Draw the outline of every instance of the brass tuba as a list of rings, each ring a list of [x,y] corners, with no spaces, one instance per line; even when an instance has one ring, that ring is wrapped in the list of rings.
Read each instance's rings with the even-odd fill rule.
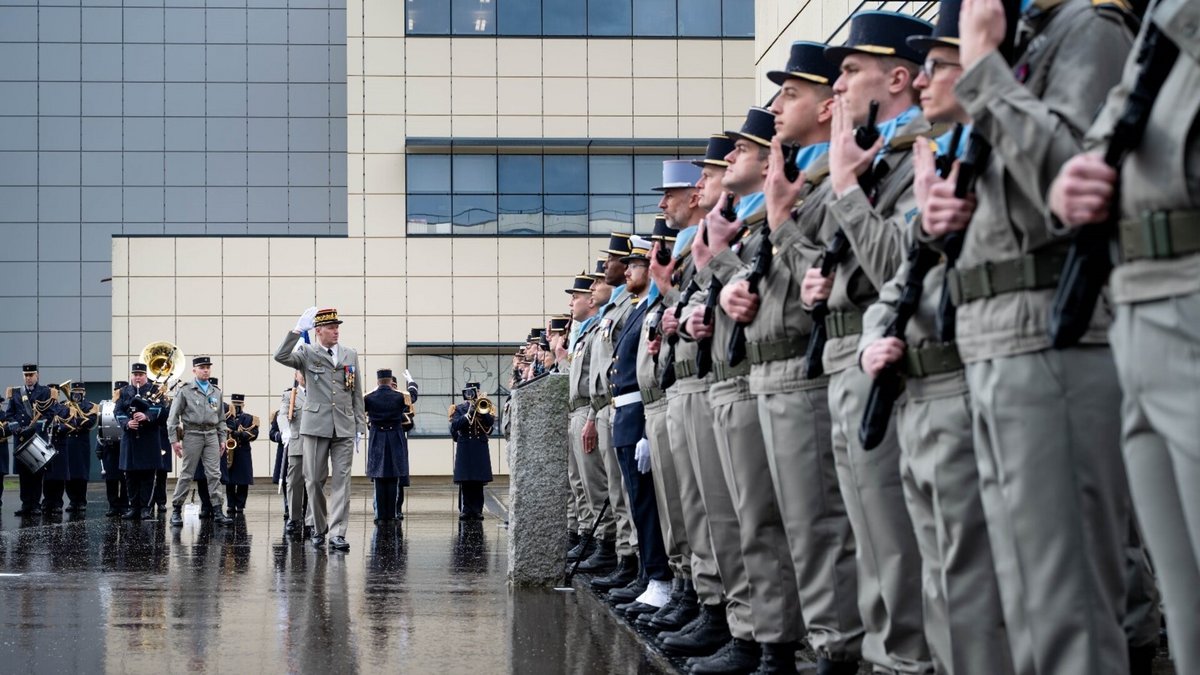
[[[168,390],[167,382],[172,378],[177,378],[184,368],[185,354],[175,344],[165,341],[158,341],[147,344],[140,353],[140,360],[147,365],[148,372],[152,375],[155,382],[164,393]]]

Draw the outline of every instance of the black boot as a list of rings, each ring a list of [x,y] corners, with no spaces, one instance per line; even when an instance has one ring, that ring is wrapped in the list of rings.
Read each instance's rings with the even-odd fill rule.
[[[617,563],[617,557],[615,551],[615,542],[608,540],[599,540],[591,555],[581,562],[576,570],[582,572],[597,573],[611,571]]]
[[[706,620],[696,628],[688,633],[677,638],[663,639],[662,646],[664,653],[674,656],[703,656],[715,653],[731,639],[723,604],[715,604],[702,606],[702,613],[706,616]]]
[[[605,576],[592,579],[590,583],[592,589],[596,591],[601,592],[627,585],[631,581],[637,578],[639,571],[638,559],[636,555],[620,556],[616,569],[611,573]]]
[[[569,551],[573,549],[581,542],[582,538],[577,532],[573,531],[568,531],[567,549]]]
[[[680,577],[674,577],[672,580],[670,597],[666,604],[651,612],[642,614],[637,617],[637,625],[644,627],[649,627],[651,620],[656,616],[674,611],[683,593],[684,580]]]
[[[684,580],[683,588],[677,601],[673,600],[674,607],[668,612],[660,612],[650,619],[648,623],[649,628],[659,631],[675,631],[691,622],[699,613],[699,603],[692,582]]]
[[[127,520],[138,521],[143,519],[142,509],[134,507],[130,507],[122,516],[122,518]]]
[[[702,627],[707,621],[709,616],[706,612],[698,610],[696,616],[688,623],[678,630],[666,631],[661,632],[654,638],[657,644],[661,645],[665,640],[675,638],[681,638]]]
[[[797,675],[796,658],[797,644],[790,643],[783,643],[761,644],[761,656],[758,668],[754,675]]]
[[[1157,650],[1157,643],[1152,643],[1148,645],[1140,646],[1128,645],[1130,671],[1130,675],[1152,675],[1153,671],[1153,664]]]
[[[648,582],[645,578],[638,576],[626,585],[620,588],[610,590],[606,598],[609,602],[615,605],[631,602],[641,595],[647,588]]]
[[[838,661],[829,659],[825,657],[819,657],[816,666],[816,675],[857,675],[859,668],[859,663],[857,660],[849,661]]]
[[[567,563],[572,561],[586,559],[592,552],[594,548],[594,542],[576,535],[579,540],[566,554]]]
[[[758,667],[761,660],[761,651],[760,646],[757,642],[733,638],[712,656],[690,659],[690,672],[694,675],[739,674],[753,673]]]
[[[223,514],[219,508],[214,509],[213,519],[215,524],[220,525],[229,525],[234,522],[234,518],[229,515]]]
[[[182,505],[175,505],[174,504],[170,521],[171,526],[176,527],[182,526],[183,522],[182,515]]]

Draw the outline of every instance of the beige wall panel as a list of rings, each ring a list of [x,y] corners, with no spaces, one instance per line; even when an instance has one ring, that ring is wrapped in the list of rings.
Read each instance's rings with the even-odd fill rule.
[[[498,238],[498,274],[503,277],[517,276],[540,275],[540,270],[537,266],[530,264],[530,261],[541,261],[544,257],[544,248],[546,240],[539,238]]]
[[[753,40],[726,40],[720,42],[723,56],[723,76],[727,78],[743,78],[752,76],[754,72],[755,51]]]
[[[592,138],[627,138],[632,135],[633,127],[633,116],[593,116],[588,119],[588,136]]]
[[[359,276],[363,275],[364,259],[364,239],[349,239],[331,238],[319,240],[316,244],[317,262],[316,271],[319,277],[332,275],[353,276]]]
[[[535,326],[545,325],[545,317],[539,313],[512,315],[502,314],[499,318],[499,342],[514,343],[523,343],[531,328]]]
[[[363,101],[364,87],[363,77],[355,75],[347,76],[347,101]]]
[[[294,277],[272,276],[270,280],[269,288],[270,298],[270,314],[290,317],[299,315],[302,310],[316,304],[316,278],[312,276],[304,277]]]
[[[502,115],[540,115],[542,111],[542,80],[538,78],[500,78],[497,83],[497,112]]]
[[[363,27],[364,13],[363,0],[347,0],[346,4],[347,22],[347,35],[351,37],[361,36]]]
[[[408,339],[410,343],[417,342],[448,342],[453,340],[450,316],[409,316],[407,324]]]
[[[341,314],[351,316],[364,314],[364,304],[365,282],[363,277],[330,277],[318,276],[316,289],[317,305],[321,307],[335,307]]]
[[[543,304],[544,287],[541,276],[534,277],[502,277],[498,278],[499,296],[499,302],[497,306],[497,310],[501,318],[512,315],[540,315]],[[554,292],[564,300],[567,295],[561,291],[567,286],[563,284]]]
[[[406,89],[407,113],[412,114],[443,115],[451,112],[451,88],[450,79],[445,77],[409,77],[404,80]],[[374,112],[374,108],[368,107],[368,112]]]
[[[497,86],[495,77],[467,77],[455,75],[451,80],[452,112],[456,115],[495,115],[497,111]]]
[[[542,41],[542,74],[546,76],[555,76],[578,77],[583,73],[583,65],[587,63],[587,41],[580,39],[547,39]]]
[[[409,276],[407,287],[407,308],[409,316],[420,315],[445,316],[451,314],[451,304],[452,282],[450,277],[417,277]]]
[[[451,38],[427,37],[411,37],[406,39],[405,49],[406,61],[406,76],[428,76],[445,77],[451,75]]]
[[[268,257],[268,239],[252,237],[223,238],[224,269],[225,273],[243,276],[254,276],[267,275],[269,271]]]
[[[588,127],[588,119],[583,116],[545,116],[542,120],[543,135],[547,138],[568,138],[585,137],[589,136]]]
[[[365,190],[366,173],[365,166],[364,155],[359,154],[347,153],[347,192],[350,197],[363,194]]]
[[[547,276],[542,278],[543,292],[543,302],[542,311],[544,317],[552,314],[565,312],[568,300],[567,294],[562,291],[572,284],[574,275],[568,276]],[[543,317],[542,323],[546,323]]]
[[[405,277],[368,276],[365,281],[366,297],[366,314],[371,317],[382,316],[404,316],[407,312],[407,287]]]
[[[632,60],[633,41],[621,39],[588,40],[587,73],[589,77],[600,77],[631,78],[633,73]]]
[[[360,363],[364,374],[363,385],[365,394],[369,393],[377,388],[377,370],[386,368],[393,370],[393,375],[400,380],[401,386],[404,386],[403,369],[403,357],[398,354],[374,353],[366,354],[360,351]]]
[[[407,238],[407,258],[408,276],[442,276],[450,274],[451,245],[452,239],[440,237],[435,238],[425,237]]]
[[[679,118],[673,116],[665,117],[649,117],[641,116],[633,118],[634,125],[633,132],[633,138],[678,138],[685,137],[679,131]]]
[[[673,78],[641,78],[633,80],[633,103],[635,116],[658,116],[667,115],[674,116],[680,113],[678,97],[678,81]]]
[[[680,40],[675,43],[678,50],[678,73],[681,78],[720,78],[723,72],[722,59],[722,49],[720,40]],[[748,69],[752,64],[747,64]]]
[[[472,37],[451,39],[451,71],[453,76],[481,76],[492,77],[496,76],[497,42],[496,38]]]
[[[172,277],[154,277],[150,278],[133,278],[128,297],[128,315],[133,316],[145,317],[150,316],[174,316],[176,307],[175,298],[176,279]]]
[[[454,276],[476,276],[495,277],[497,273],[498,238],[482,237],[461,237],[453,240],[452,246],[453,272]]]
[[[546,77],[543,82],[543,87],[545,94],[543,98],[543,110],[546,115],[586,115],[588,111],[588,80],[581,78],[566,78]]]
[[[364,75],[387,76],[405,76],[405,39],[393,37],[367,37],[358,42],[359,46],[357,49],[359,56],[364,58],[365,63],[361,64],[348,63],[351,73],[355,67],[362,68]],[[347,58],[352,57],[348,46]]]
[[[236,277],[228,276],[223,279],[223,302],[221,314],[227,317],[260,316],[267,316],[269,309],[269,303],[268,277]]]
[[[129,262],[128,275],[132,277],[153,276],[171,276],[175,274],[175,240],[171,238],[135,238],[127,239]]]
[[[221,239],[215,238],[181,238],[175,240],[176,267],[175,274],[181,276],[220,276],[222,272],[221,267]]]
[[[538,116],[498,116],[497,121],[497,134],[501,137],[530,138],[538,138],[543,137],[542,117]]]
[[[505,38],[502,47],[497,49],[497,74],[502,77],[511,76],[542,76],[542,39]]]
[[[135,357],[125,354],[113,356],[111,364],[112,381],[123,380],[128,382],[129,378],[131,365],[135,361]]]
[[[632,44],[633,77],[668,77],[673,78],[677,76],[678,53],[675,40],[635,40]]]
[[[679,109],[690,115],[702,115],[709,116],[722,114],[722,79],[697,79],[680,79],[679,84]]]
[[[373,194],[365,196],[365,206],[360,204],[360,209],[364,209],[365,227],[364,235],[373,239],[367,245],[368,250],[375,245],[375,238],[383,238],[402,237],[405,233],[406,216],[404,195],[392,194]],[[398,263],[403,270],[403,259]]]
[[[273,367],[283,368],[269,357],[261,355],[224,355],[214,370],[220,381],[219,386],[227,396],[233,393],[257,393],[262,396],[269,384],[267,370]],[[270,473],[264,471],[260,475]]]
[[[404,182],[405,160],[403,154],[372,154],[364,156],[364,164],[365,182],[364,187],[366,193],[397,193],[404,192]]]
[[[406,273],[406,239],[398,237],[380,237],[367,243],[365,248],[366,262],[366,274],[369,279],[376,276],[387,276],[391,275],[402,276]],[[403,218],[403,211],[390,215],[396,218]],[[384,218],[388,215],[380,212],[379,217]]]
[[[282,341],[285,335],[293,329],[300,315],[307,307],[312,306],[313,302],[302,304],[284,314],[272,315],[268,317],[268,342],[269,346],[268,353],[273,354],[274,350]]]
[[[339,311],[339,316],[344,322],[340,327],[339,343],[358,350],[361,349],[365,341],[364,322],[364,317],[361,315],[350,315]],[[272,352],[275,345],[271,345]]]
[[[114,316],[111,325],[111,348],[113,353],[117,355],[124,355],[129,353],[129,343],[128,318],[123,316],[121,317]],[[123,370],[113,370],[113,374],[121,373]],[[128,366],[121,366],[124,368]]]
[[[398,77],[389,77],[369,76],[364,78],[361,105],[362,112],[372,114],[386,114],[401,115],[405,113],[406,92],[405,85],[406,79]],[[426,95],[425,90],[419,89],[415,92],[419,95]],[[425,82],[428,78],[414,78],[419,82]],[[348,99],[348,101],[356,101],[360,99]],[[410,97],[413,91],[409,89]]]
[[[198,355],[209,355],[213,357],[216,372],[222,370],[223,365],[220,361],[220,355],[223,351],[223,332],[221,328],[221,319],[217,317],[193,317],[181,316],[176,319],[177,343],[179,347],[189,359]],[[190,369],[184,370],[190,377]]]
[[[602,115],[631,115],[633,111],[633,88],[631,79],[605,78],[588,78],[588,113],[593,116]]]
[[[365,342],[363,347],[366,352],[372,354],[393,354],[403,352],[406,345],[406,329],[404,317],[390,316],[367,316],[365,320],[364,330]],[[367,384],[366,379],[363,384]]]
[[[757,100],[754,80],[746,78],[747,79],[725,79],[723,88],[724,108],[724,115],[744,115],[749,106],[760,105],[763,101]]]
[[[549,275],[575,275],[585,268],[590,272],[594,264],[594,254],[590,245],[592,240],[584,238],[548,238],[544,240],[543,273]]]
[[[365,236],[364,227],[364,210],[363,203],[364,195],[358,194],[349,194],[347,204],[347,236],[352,237],[360,237]]]
[[[362,32],[366,35],[400,36],[404,34],[404,4],[393,0],[362,0]],[[356,23],[354,14],[351,14],[348,23],[352,24]]]
[[[177,277],[175,286],[177,315],[182,316],[219,316],[222,312],[222,285],[230,283],[230,278],[208,277]]]
[[[354,154],[363,152],[364,148],[364,125],[365,119],[364,115],[351,113],[347,117],[347,152]]]
[[[111,282],[111,311],[113,316],[127,316],[129,313],[129,278],[114,276]]]
[[[406,119],[407,134],[414,137],[423,136],[448,136],[451,132],[451,124],[449,115],[409,115]]]
[[[347,69],[347,74],[356,76],[363,75],[363,71],[364,65],[363,61],[364,49],[365,49],[364,40],[358,37],[348,36],[346,49]],[[353,102],[348,106],[352,112],[355,108]],[[351,14],[348,18],[352,21],[356,18]],[[355,30],[352,28],[348,28],[348,32]]]
[[[449,480],[453,472],[453,443],[447,438],[442,439],[413,439],[410,443],[410,471],[415,475],[432,475],[447,476],[447,487],[455,487]],[[447,503],[446,508],[451,509],[452,505]]]
[[[314,274],[315,266],[315,250],[316,240],[308,238],[277,237],[269,239],[269,269],[272,277],[287,276],[310,276]]]
[[[129,239],[124,237],[113,237],[111,241],[111,247],[112,272],[114,276],[128,276],[128,269]]]
[[[373,114],[363,117],[361,132],[364,136],[359,141],[367,153],[402,153],[404,149],[406,120],[402,115],[377,115]]]
[[[454,316],[453,321],[454,341],[459,342],[496,342],[499,338],[497,316]],[[491,308],[495,307],[494,301]]]
[[[128,320],[128,337],[129,355],[136,355],[145,345],[155,341],[167,340],[178,344],[174,316],[131,316]],[[128,374],[128,370],[114,372]],[[130,366],[126,365],[126,369]]]
[[[450,313],[456,316],[469,315],[485,315],[494,313],[498,298],[497,282],[495,277],[453,277],[452,282],[452,308]]]
[[[451,118],[451,125],[452,135],[458,137],[495,137],[497,128],[496,117],[492,114],[471,116],[465,115],[456,115]]]

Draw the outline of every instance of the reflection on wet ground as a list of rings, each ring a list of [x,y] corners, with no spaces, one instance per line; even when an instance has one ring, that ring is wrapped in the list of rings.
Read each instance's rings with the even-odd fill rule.
[[[665,667],[589,593],[509,590],[506,584],[506,529],[494,513],[484,522],[459,523],[452,488],[410,488],[402,524],[377,526],[372,523],[369,486],[355,486],[347,553],[327,553],[284,538],[279,499],[270,485],[251,492],[246,518],[228,529],[188,516],[182,529],[169,528],[165,518],[134,523],[105,518],[102,490],[93,489],[86,515],[20,519],[6,503],[0,518],[0,667],[5,672],[355,672],[544,673],[589,672],[654,673]],[[494,503],[508,501],[500,487]]]

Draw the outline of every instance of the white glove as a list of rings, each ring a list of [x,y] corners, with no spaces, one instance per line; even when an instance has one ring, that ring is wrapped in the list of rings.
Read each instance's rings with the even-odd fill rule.
[[[356,432],[354,443],[354,451],[357,455],[360,450],[360,444],[364,436],[363,432]]]
[[[411,384],[415,382],[410,373],[408,369],[403,370],[403,375],[407,382]]]
[[[318,311],[317,307],[313,306],[305,310],[301,315],[294,329],[298,333],[304,333],[311,330],[315,327],[315,317]]]
[[[280,434],[282,443],[285,448],[289,445],[291,438],[290,424],[286,420],[285,416],[283,422],[280,426]]]
[[[650,445],[648,439],[644,438],[635,445],[635,458],[639,473],[644,474],[649,473],[651,470]]]

